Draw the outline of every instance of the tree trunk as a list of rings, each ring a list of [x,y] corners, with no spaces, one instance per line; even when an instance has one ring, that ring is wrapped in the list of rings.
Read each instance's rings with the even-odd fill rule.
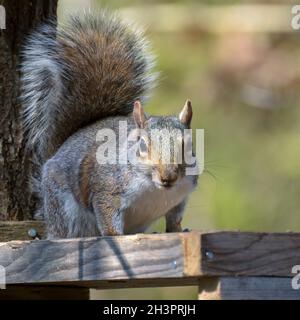
[[[22,220],[31,218],[35,204],[35,200],[30,191],[28,180],[31,165],[30,162],[30,156],[25,154],[24,145],[24,139],[20,119],[19,85],[20,85],[18,68],[20,61],[20,52],[24,40],[32,28],[36,26],[42,21],[51,16],[56,17],[57,0],[0,0],[0,4],[5,8],[6,16],[6,29],[0,31],[0,220]]]

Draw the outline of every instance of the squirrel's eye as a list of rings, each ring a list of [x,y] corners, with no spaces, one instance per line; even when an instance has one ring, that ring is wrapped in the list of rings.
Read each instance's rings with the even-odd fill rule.
[[[139,147],[141,155],[142,154],[144,154],[148,152],[148,147],[145,140],[142,138],[141,137]]]

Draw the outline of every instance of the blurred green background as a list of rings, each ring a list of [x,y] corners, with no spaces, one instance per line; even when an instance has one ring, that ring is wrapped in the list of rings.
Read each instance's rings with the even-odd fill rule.
[[[300,127],[300,31],[294,31],[290,25],[292,17],[291,8],[292,1],[191,1],[109,1],[59,0],[59,18],[62,22],[69,12],[82,10],[89,7],[93,10],[103,7],[118,9],[124,17],[145,27],[147,35],[157,56],[157,68],[161,73],[160,81],[147,108],[147,112],[159,115],[178,114],[187,97],[192,100],[194,111],[193,128],[205,128],[205,173],[201,176],[198,188],[190,198],[183,223],[185,227],[202,230],[221,229],[235,229],[251,231],[300,231],[300,169]],[[197,288],[165,288],[93,291],[93,298],[136,298],[141,299],[196,298]],[[152,230],[164,232],[164,220],[154,223]]]

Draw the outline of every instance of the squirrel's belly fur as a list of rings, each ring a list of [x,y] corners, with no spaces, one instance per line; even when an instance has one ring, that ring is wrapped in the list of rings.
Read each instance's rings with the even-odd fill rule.
[[[132,185],[130,186],[131,192],[135,192],[134,198],[130,199],[126,196],[124,197],[127,208],[124,213],[124,234],[131,234],[143,232],[157,219],[164,216],[168,211],[183,201],[193,189],[194,185],[192,181],[189,177],[183,177],[175,186],[169,189],[159,189],[153,185],[149,180],[141,189],[138,181],[132,181]],[[68,231],[67,237],[88,237],[100,235],[101,231],[98,227],[95,212],[82,206],[71,192],[66,191],[59,196],[63,205],[62,212],[64,212],[66,220],[68,223],[67,227]],[[51,238],[51,233],[48,237]],[[47,217],[51,219],[52,217]]]
[[[124,229],[127,234],[140,232],[144,232],[154,221],[163,216],[171,209],[173,208],[183,201],[194,188],[195,186],[191,177],[187,176],[182,178],[171,188],[158,189],[150,180],[146,183],[141,183],[141,181],[136,181],[134,184],[136,189],[135,192],[136,196],[125,212],[125,224]]]

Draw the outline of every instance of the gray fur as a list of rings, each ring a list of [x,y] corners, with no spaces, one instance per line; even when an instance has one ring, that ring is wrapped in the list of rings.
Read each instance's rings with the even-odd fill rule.
[[[185,176],[184,167],[180,167],[181,173],[177,183],[172,188],[160,190],[156,186],[152,178],[152,166],[140,164],[133,165],[129,163],[125,165],[101,165],[95,162],[90,179],[90,187],[89,204],[87,208],[78,202],[74,195],[80,193],[80,172],[84,157],[88,154],[96,160],[96,149],[99,144],[96,140],[96,133],[103,128],[111,128],[118,134],[119,120],[128,122],[128,131],[136,127],[131,115],[127,117],[112,117],[101,120],[79,131],[67,140],[53,157],[44,164],[42,181],[43,191],[45,220],[48,227],[48,237],[54,238],[105,235],[110,235],[112,230],[117,234],[131,234],[144,231],[150,226],[152,222],[163,216],[166,216],[167,232],[181,231],[180,225],[186,200],[197,184],[197,176]],[[156,118],[149,118],[149,127],[160,129],[168,126],[169,130],[176,129],[180,126],[179,120],[174,117]],[[122,146],[120,152],[127,152],[126,146]]]
[[[64,238],[105,235],[127,234],[145,231],[153,221],[165,215],[169,232],[182,230],[180,224],[186,199],[197,183],[197,176],[184,176],[185,164],[158,167],[153,164],[144,162],[108,165],[99,164],[96,160],[96,152],[99,144],[96,140],[97,133],[100,129],[109,128],[115,131],[119,141],[118,130],[120,120],[127,122],[129,131],[137,126],[132,116],[134,100],[143,100],[154,83],[155,75],[151,72],[153,60],[147,49],[148,45],[139,32],[132,30],[115,16],[105,12],[96,15],[89,13],[82,18],[72,16],[68,24],[57,31],[51,22],[43,26],[30,37],[25,48],[22,70],[24,117],[24,125],[28,135],[28,147],[34,149],[37,159],[43,163],[41,170],[41,178],[37,180],[37,188],[41,201],[41,206],[38,212],[46,221],[48,238]],[[182,131],[188,127],[175,117],[150,117],[144,130],[149,133],[151,129],[165,129],[172,135],[177,130]],[[165,174],[166,178],[176,176],[176,183],[169,188],[161,188],[157,183],[157,174]],[[123,154],[128,152],[127,146],[123,143],[119,152]],[[167,145],[163,144],[163,153],[169,152]],[[136,143],[141,136],[136,136]]]

